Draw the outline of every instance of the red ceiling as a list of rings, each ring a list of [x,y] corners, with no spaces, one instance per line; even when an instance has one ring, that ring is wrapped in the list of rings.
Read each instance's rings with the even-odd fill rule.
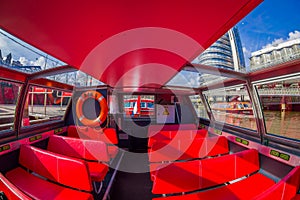
[[[49,1],[43,0],[1,0],[0,5],[0,27],[21,39],[59,59],[87,73],[112,86],[123,86],[162,85],[177,73],[186,62],[191,60],[209,46],[263,0],[205,0],[153,0],[149,1],[133,0],[124,1],[112,0],[108,1],[100,0],[77,0],[71,1],[53,0]]]

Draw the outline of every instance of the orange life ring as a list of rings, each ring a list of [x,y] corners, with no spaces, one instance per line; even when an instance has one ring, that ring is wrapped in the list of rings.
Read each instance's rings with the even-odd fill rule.
[[[76,107],[76,113],[77,117],[81,123],[87,126],[93,126],[93,127],[101,125],[106,119],[108,113],[108,109],[106,100],[104,96],[100,93],[96,91],[87,91],[83,93],[82,93],[77,102]],[[99,116],[95,119],[94,120],[86,118],[83,113],[83,105],[86,100],[90,98],[92,98],[99,102],[100,108],[101,110]]]

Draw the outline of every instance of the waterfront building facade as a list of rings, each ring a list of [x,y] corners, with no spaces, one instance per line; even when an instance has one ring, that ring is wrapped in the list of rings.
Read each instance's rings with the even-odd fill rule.
[[[251,71],[256,70],[262,68],[264,68],[293,60],[299,59],[300,57],[300,39],[293,39],[295,40],[290,40],[282,43],[266,47],[258,51],[252,53],[250,59],[250,67]]]

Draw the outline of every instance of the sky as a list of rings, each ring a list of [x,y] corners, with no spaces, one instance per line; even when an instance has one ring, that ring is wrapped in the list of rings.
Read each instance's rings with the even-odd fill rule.
[[[249,58],[252,52],[259,50],[265,47],[280,43],[285,41],[293,39],[300,38],[300,0],[264,0],[261,4],[248,15],[237,24],[239,31],[243,48],[245,59],[247,63],[246,65],[249,65]]]
[[[246,66],[249,66],[249,58],[252,52],[259,50],[265,47],[291,39],[300,38],[300,0],[265,0],[247,16],[238,23],[237,25],[240,35],[246,62]],[[18,60],[24,65],[33,65],[52,67],[58,64],[55,59],[49,56],[46,58],[46,54],[37,50],[31,51],[17,44],[7,37],[3,35],[3,32],[0,28],[0,48],[2,52],[2,56],[5,57],[10,52],[12,52],[13,60]],[[22,45],[29,46],[24,44]]]

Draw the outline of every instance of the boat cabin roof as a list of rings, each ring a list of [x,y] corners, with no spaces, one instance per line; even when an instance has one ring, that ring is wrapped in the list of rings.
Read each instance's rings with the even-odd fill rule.
[[[66,72],[72,68],[80,70],[90,75],[94,78],[112,87],[143,87],[160,88],[168,83],[182,69],[190,69],[191,61],[225,33],[262,1],[260,0],[208,1],[196,1],[192,0],[186,1],[140,1],[134,0],[129,2],[117,1],[90,1],[86,2],[76,1],[71,3],[66,1],[22,1],[12,0],[1,3],[0,24],[1,28],[31,45],[66,63],[70,67],[64,67],[60,72]],[[197,69],[214,74],[214,68],[202,66],[196,66]],[[237,72],[229,73],[225,71],[226,76],[242,78],[244,76]]]

